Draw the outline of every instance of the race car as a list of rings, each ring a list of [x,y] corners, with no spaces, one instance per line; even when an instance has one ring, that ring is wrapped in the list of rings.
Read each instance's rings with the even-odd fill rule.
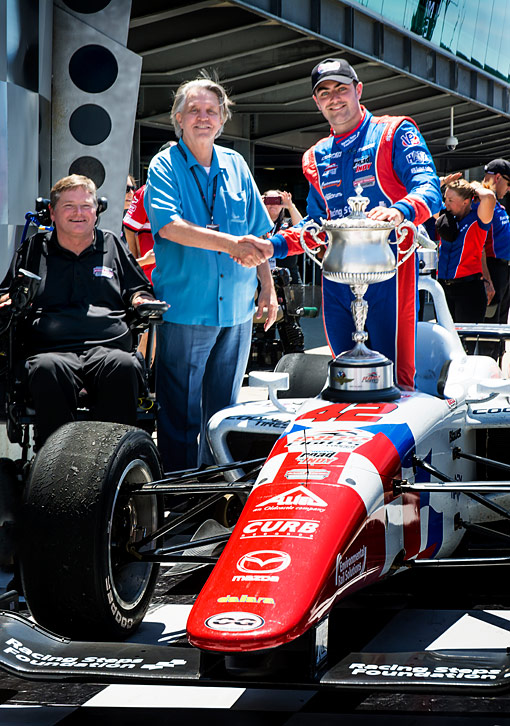
[[[418,323],[416,391],[403,391],[395,401],[337,402],[324,398],[325,378],[319,357],[304,354],[281,360],[276,372],[252,374],[254,384],[268,386],[269,400],[237,404],[217,413],[209,422],[209,439],[217,461],[215,468],[163,475],[152,438],[140,430],[114,424],[72,423],[55,432],[38,454],[29,472],[19,524],[20,560],[24,592],[34,622],[14,612],[1,613],[0,668],[24,677],[117,682],[269,683],[299,683],[305,687],[350,688],[506,688],[510,674],[510,659],[505,649],[407,652],[344,652],[334,643],[339,662],[330,661],[331,640],[343,632],[338,607],[359,591],[408,570],[429,567],[510,564],[507,555],[464,557],[457,554],[468,531],[507,540],[510,497],[507,433],[510,422],[510,384],[493,358],[465,354],[439,285],[427,275],[419,281],[434,303],[435,321]],[[169,646],[123,642],[141,623],[149,606],[160,562],[172,563],[183,572],[192,566],[214,566],[191,609],[186,626],[188,645]],[[315,396],[278,398],[276,392],[290,385],[285,368],[292,370],[289,394],[318,385]],[[471,326],[471,336],[484,331]]]

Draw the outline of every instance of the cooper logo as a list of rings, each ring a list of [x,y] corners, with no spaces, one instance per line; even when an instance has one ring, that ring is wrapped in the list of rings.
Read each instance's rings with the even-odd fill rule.
[[[238,632],[255,630],[261,628],[265,622],[263,618],[253,613],[241,612],[227,612],[214,615],[205,620],[206,627],[213,630],[223,632]]]
[[[237,561],[237,569],[242,572],[250,574],[260,574],[265,575],[280,572],[288,568],[291,562],[291,558],[286,552],[267,550],[260,550],[245,554]]]

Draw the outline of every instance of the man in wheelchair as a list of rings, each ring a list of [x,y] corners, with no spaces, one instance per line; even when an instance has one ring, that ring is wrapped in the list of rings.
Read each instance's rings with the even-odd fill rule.
[[[29,312],[17,324],[16,343],[26,368],[26,378],[31,404],[35,411],[35,445],[39,448],[51,433],[65,423],[75,419],[81,390],[86,388],[91,420],[132,424],[136,423],[138,395],[144,384],[143,362],[134,351],[128,311],[166,307],[154,299],[151,286],[129,251],[113,233],[97,228],[98,203],[95,184],[86,176],[72,175],[58,181],[51,190],[49,209],[54,231],[37,233],[19,248],[10,279],[26,271],[32,280],[41,279]],[[13,298],[14,287],[0,297],[0,311],[7,313],[16,302]]]

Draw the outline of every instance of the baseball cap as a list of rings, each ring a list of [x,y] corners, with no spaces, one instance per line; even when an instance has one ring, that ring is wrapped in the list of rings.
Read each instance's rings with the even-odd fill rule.
[[[484,168],[484,172],[491,174],[495,174],[499,173],[508,180],[510,180],[510,162],[504,159],[499,158],[490,161]]]
[[[349,63],[344,59],[332,58],[328,58],[323,60],[314,67],[311,74],[312,90],[313,94],[318,84],[327,80],[334,80],[344,84],[348,84],[359,80],[355,71]]]

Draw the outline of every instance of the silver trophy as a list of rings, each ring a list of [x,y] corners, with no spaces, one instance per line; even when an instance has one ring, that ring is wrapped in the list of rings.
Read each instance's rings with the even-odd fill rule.
[[[393,381],[393,363],[385,356],[368,348],[366,344],[368,334],[364,329],[368,311],[368,303],[363,299],[369,285],[389,279],[395,275],[397,267],[407,260],[419,244],[436,247],[431,241],[417,235],[416,227],[410,221],[405,221],[396,228],[396,242],[391,242],[387,239],[396,226],[393,222],[369,219],[364,212],[370,200],[362,195],[362,186],[357,186],[356,195],[347,199],[352,212],[348,216],[335,220],[321,220],[321,225],[311,220],[301,230],[300,241],[305,253],[322,268],[323,276],[333,281],[349,285],[354,297],[351,307],[355,330],[352,335],[355,345],[351,350],[343,352],[330,362],[327,387],[323,392],[323,397],[338,401],[394,400],[401,394]],[[304,240],[307,232],[319,246],[312,251]],[[403,251],[403,244],[409,234],[413,234],[412,242]],[[323,247],[327,247],[321,264],[317,254]],[[395,244],[399,254],[393,255],[390,244]],[[325,240],[318,236],[325,232]]]

